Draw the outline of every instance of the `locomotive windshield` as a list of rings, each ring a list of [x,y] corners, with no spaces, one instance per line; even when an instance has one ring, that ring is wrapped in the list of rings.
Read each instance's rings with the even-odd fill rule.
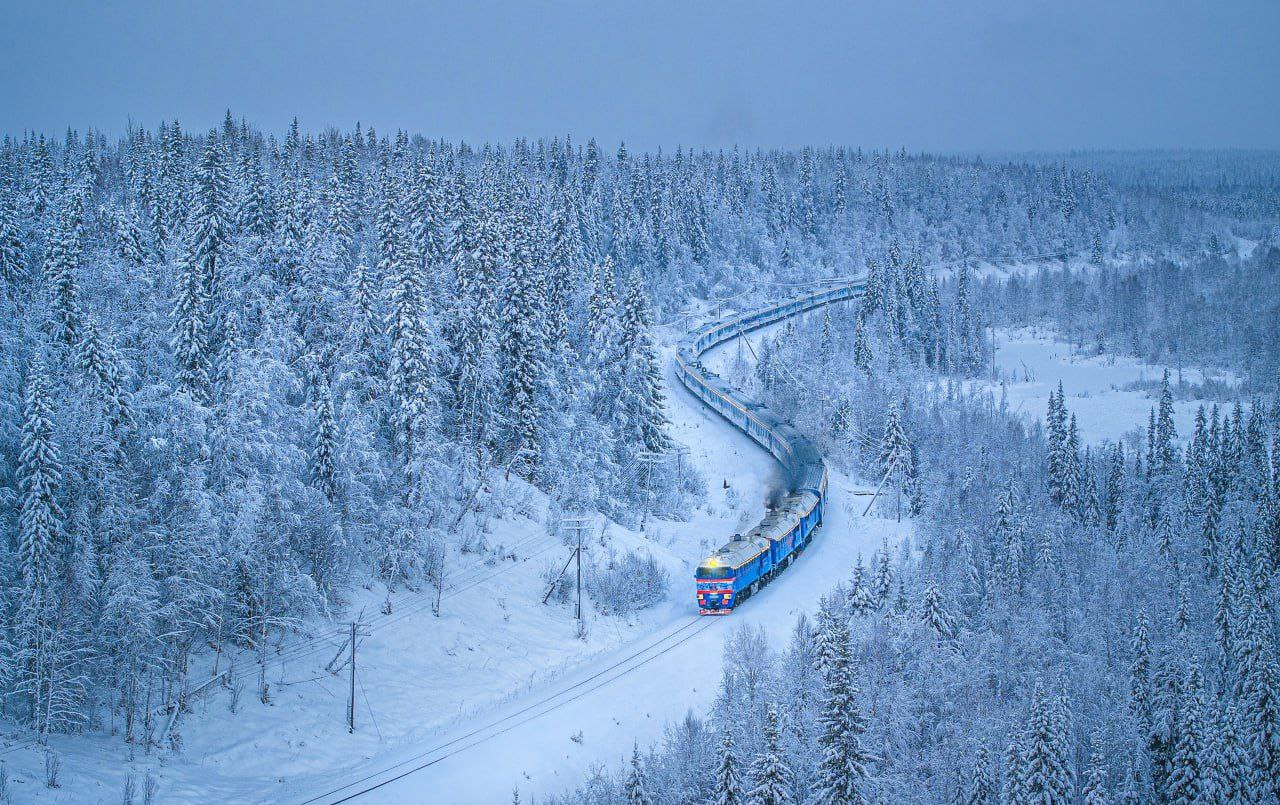
[[[711,567],[709,566],[700,566],[697,571],[696,576],[699,578],[728,578],[734,576],[733,568],[722,566]]]

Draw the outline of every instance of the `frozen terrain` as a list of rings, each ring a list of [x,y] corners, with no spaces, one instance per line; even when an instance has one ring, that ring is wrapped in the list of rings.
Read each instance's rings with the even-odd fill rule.
[[[1119,441],[1134,431],[1136,423],[1146,423],[1149,408],[1153,407],[1164,372],[1168,369],[1172,386],[1194,391],[1208,380],[1233,387],[1238,381],[1229,373],[1194,368],[1155,366],[1129,356],[1078,354],[1071,345],[1057,338],[1051,330],[1023,328],[996,330],[996,380],[977,381],[999,398],[1003,394],[1011,411],[1043,422],[1050,394],[1061,381],[1069,410],[1077,416],[1081,439],[1085,445]],[[1198,405],[1211,405],[1215,399],[1179,399],[1175,393],[1174,419],[1180,438],[1190,434]]]
[[[812,611],[821,595],[847,576],[854,561],[910,527],[858,515],[853,494],[868,490],[845,476],[833,475],[830,514],[815,543],[799,564],[728,619],[698,618],[689,582],[697,562],[732,533],[754,526],[781,472],[761,448],[702,406],[667,374],[667,390],[673,437],[690,448],[690,464],[707,479],[708,499],[686,522],[650,521],[642,534],[597,518],[588,551],[644,546],[663,563],[672,578],[669,598],[629,619],[601,616],[586,604],[587,638],[576,639],[571,607],[538,604],[545,589],[543,573],[561,565],[568,549],[545,529],[546,497],[519,482],[506,491],[513,500],[508,516],[490,520],[486,542],[503,548],[501,561],[487,561],[479,554],[452,555],[439,619],[431,615],[433,589],[393,591],[391,615],[381,614],[386,588],[360,589],[348,616],[364,623],[358,647],[357,730],[347,733],[346,629],[322,626],[312,638],[287,641],[284,655],[267,663],[270,704],[257,699],[258,672],[251,656],[239,659],[237,692],[216,686],[182,719],[183,749],[179,754],[130,755],[117,735],[53,736],[64,767],[60,789],[43,786],[43,753],[19,743],[3,757],[20,800],[47,802],[117,801],[128,776],[155,775],[163,801],[303,801],[367,777],[366,785],[340,790],[349,793],[431,761],[440,761],[370,795],[391,801],[422,798],[446,789],[452,802],[491,802],[508,797],[514,785],[535,795],[571,786],[593,764],[611,763],[660,735],[665,723],[708,704],[718,680],[722,642],[737,625],[762,625],[773,639],[784,641],[799,611]],[[738,359],[738,348],[729,345],[707,356],[709,365],[721,371]]]
[[[730,483],[730,498],[749,501],[733,527],[699,515],[694,524],[662,525],[672,533],[667,546],[686,561],[673,583],[672,598],[651,613],[654,631],[531,690],[491,712],[434,734],[430,739],[376,759],[353,773],[327,775],[319,784],[287,787],[323,803],[370,789],[361,801],[430,801],[445,792],[453,802],[501,802],[518,785],[526,800],[542,793],[557,792],[580,781],[590,766],[620,762],[637,742],[641,747],[659,738],[666,723],[682,717],[688,710],[704,711],[715,695],[724,640],[739,626],[761,627],[779,647],[786,641],[798,613],[815,611],[819,597],[848,575],[859,554],[867,557],[886,539],[895,543],[911,526],[887,520],[860,517],[855,495],[868,489],[845,476],[833,473],[828,518],[803,560],[728,618],[700,618],[688,592],[694,564],[731,531],[753,523],[761,515],[764,496],[775,479],[774,462],[760,449],[667,378],[675,437],[692,448],[693,464],[708,477],[713,501],[723,496],[722,478]],[[708,357],[713,370],[736,353],[727,345]]]

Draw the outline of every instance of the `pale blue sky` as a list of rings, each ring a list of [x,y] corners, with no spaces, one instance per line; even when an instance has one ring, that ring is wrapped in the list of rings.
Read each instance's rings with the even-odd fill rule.
[[[1280,147],[1280,1],[979,0],[940,2],[661,2],[613,3],[455,2],[444,4],[397,2],[72,2],[0,0],[0,132],[95,127],[116,134],[132,119],[148,126],[177,116],[189,130],[216,124],[227,107],[269,130],[282,131],[295,113],[307,130],[364,123],[472,141],[567,133],[638,146],[839,143],[935,150],[1182,147]]]

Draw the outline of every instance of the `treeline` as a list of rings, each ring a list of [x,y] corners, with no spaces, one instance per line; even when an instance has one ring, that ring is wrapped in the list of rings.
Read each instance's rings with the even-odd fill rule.
[[[1088,350],[1131,353],[1153,363],[1185,365],[1200,363],[1236,370],[1247,382],[1246,390],[1273,391],[1280,380],[1280,241],[1263,241],[1249,258],[1239,260],[1214,253],[1194,255],[1177,261],[1161,259],[1148,264],[1091,267],[1084,270],[1058,269],[1011,277],[1007,283],[988,281],[982,285],[978,299],[998,325],[1051,324],[1073,342]]]

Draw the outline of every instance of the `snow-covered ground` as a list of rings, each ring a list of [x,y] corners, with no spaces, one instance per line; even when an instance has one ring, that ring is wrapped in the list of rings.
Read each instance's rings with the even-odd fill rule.
[[[659,738],[666,723],[711,704],[720,675],[720,660],[725,638],[738,626],[760,627],[781,647],[800,611],[814,612],[819,597],[848,576],[859,553],[867,557],[886,539],[895,544],[911,525],[860,516],[854,493],[869,489],[842,475],[833,476],[829,518],[803,560],[728,618],[699,618],[693,605],[691,579],[696,562],[733,532],[753,524],[762,514],[765,497],[779,478],[775,463],[756,445],[705,408],[667,376],[674,436],[691,448],[691,461],[707,478],[711,501],[689,524],[666,523],[653,527],[654,537],[685,565],[674,577],[672,598],[650,612],[653,631],[515,698],[481,717],[465,720],[422,741],[363,765],[356,773],[346,771],[287,787],[289,797],[328,802],[382,783],[360,799],[373,802],[442,801],[469,803],[505,801],[517,785],[525,800],[576,784],[593,765],[620,763],[637,742],[642,746]],[[707,357],[712,369],[737,356],[731,346]]]
[[[910,527],[855,515],[852,479],[833,477],[829,519],[806,558],[729,619],[699,618],[692,602],[692,574],[696,563],[731,534],[754,525],[781,473],[768,455],[667,377],[673,435],[690,449],[690,462],[707,479],[708,499],[686,522],[650,521],[642,534],[599,519],[589,549],[600,550],[601,531],[617,550],[644,546],[667,568],[672,580],[669,598],[629,619],[603,617],[586,605],[587,639],[577,639],[571,609],[541,603],[544,571],[563,562],[568,549],[545,529],[546,497],[524,486],[509,491],[521,501],[507,517],[492,519],[486,539],[511,557],[488,563],[480,554],[452,555],[440,618],[431,615],[432,590],[393,592],[391,615],[381,614],[384,588],[357,589],[350,617],[362,616],[364,637],[358,642],[357,730],[346,729],[347,672],[325,670],[336,654],[344,658],[345,629],[319,626],[313,640],[292,639],[284,655],[269,662],[270,705],[257,700],[257,671],[249,659],[240,659],[237,713],[230,712],[233,691],[215,685],[181,721],[182,751],[133,756],[117,735],[55,736],[52,742],[64,765],[60,789],[43,786],[44,754],[31,746],[2,753],[16,801],[119,803],[128,776],[133,775],[140,795],[145,773],[155,775],[161,802],[300,801],[371,774],[380,782],[395,763],[422,757],[408,767],[457,753],[375,794],[387,800],[483,802],[505,801],[514,785],[535,795],[575,784],[591,764],[610,763],[659,736],[665,722],[708,704],[718,678],[723,639],[740,624],[763,625],[781,644],[800,610],[813,610],[819,597],[848,575],[854,561]],[[727,347],[708,359],[721,368],[737,351]]]
[[[996,378],[977,381],[979,385],[990,389],[997,399],[1003,394],[1011,410],[1042,422],[1046,414],[1049,396],[1062,382],[1068,410],[1076,414],[1082,442],[1088,444],[1118,441],[1140,426],[1145,427],[1149,410],[1156,402],[1159,383],[1167,367],[1173,385],[1200,386],[1208,379],[1234,385],[1239,381],[1229,373],[1190,368],[1155,366],[1127,356],[1077,354],[1072,346],[1045,329],[1020,328],[996,330]],[[1174,419],[1180,438],[1191,433],[1196,408],[1201,404],[1210,405],[1213,399],[1200,400],[1174,400]]]

